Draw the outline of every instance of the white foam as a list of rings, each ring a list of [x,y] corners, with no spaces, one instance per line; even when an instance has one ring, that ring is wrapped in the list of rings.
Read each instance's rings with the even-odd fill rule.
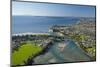
[[[29,32],[25,33],[22,33],[12,34],[12,36],[18,36],[29,35],[36,35],[41,34],[45,34],[49,35],[49,33],[36,33]]]

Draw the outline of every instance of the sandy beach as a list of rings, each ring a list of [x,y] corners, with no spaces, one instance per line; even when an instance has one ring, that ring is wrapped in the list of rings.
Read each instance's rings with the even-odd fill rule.
[[[17,36],[28,35],[39,35],[44,34],[49,35],[49,33],[38,33],[28,32],[26,33],[22,33],[12,34],[12,36]]]

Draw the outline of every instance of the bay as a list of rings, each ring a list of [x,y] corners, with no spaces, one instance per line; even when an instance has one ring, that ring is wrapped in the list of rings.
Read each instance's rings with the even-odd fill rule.
[[[77,17],[57,17],[43,16],[12,16],[12,32],[13,34],[22,33],[30,32],[37,33],[47,33],[50,27],[54,25],[63,25],[74,24],[81,18]]]

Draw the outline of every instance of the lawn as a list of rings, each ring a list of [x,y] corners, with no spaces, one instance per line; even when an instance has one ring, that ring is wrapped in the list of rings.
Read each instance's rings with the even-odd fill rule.
[[[29,43],[28,45],[28,43],[26,44],[21,46],[18,50],[19,51],[14,51],[14,53],[12,55],[12,65],[24,65],[24,61],[28,61],[26,60],[30,57],[32,57],[32,55],[35,55],[40,52],[43,48],[40,46],[34,45]]]

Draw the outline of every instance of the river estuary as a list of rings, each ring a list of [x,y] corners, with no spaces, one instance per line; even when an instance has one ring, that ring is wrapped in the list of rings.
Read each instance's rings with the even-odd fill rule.
[[[60,63],[67,62],[65,63],[69,62],[73,62],[86,61],[91,61],[91,57],[89,57],[79,46],[78,47],[76,43],[75,45],[75,42],[71,40],[67,39],[69,40],[66,39],[65,41],[57,42],[54,43],[52,47],[51,45],[51,48],[48,50],[49,51],[44,54],[39,56],[37,56],[34,60],[34,64],[43,64],[56,63]]]

